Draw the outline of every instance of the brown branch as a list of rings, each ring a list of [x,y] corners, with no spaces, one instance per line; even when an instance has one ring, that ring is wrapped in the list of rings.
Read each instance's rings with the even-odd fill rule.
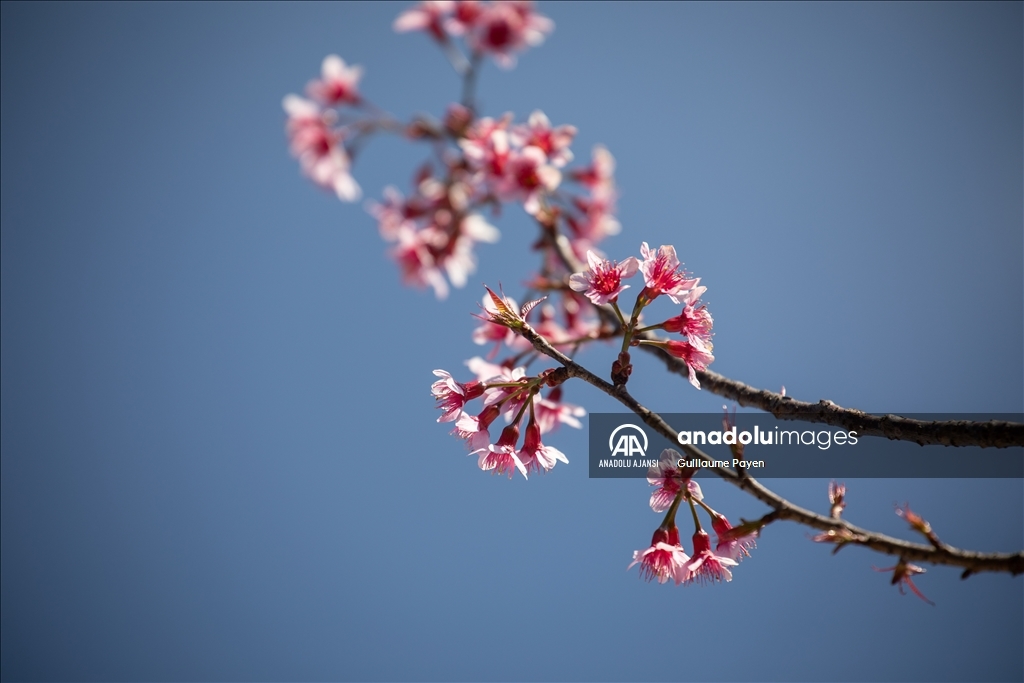
[[[757,389],[709,370],[696,372],[702,388],[736,402],[740,405],[755,407],[784,420],[795,420],[832,425],[867,436],[883,436],[892,440],[911,441],[920,445],[975,446],[986,448],[1024,447],[1024,424],[995,420],[982,422],[962,420],[948,421],[930,421],[916,420],[895,415],[875,416],[856,409],[844,408],[828,400],[808,403],[765,390]],[[556,225],[542,225],[545,241],[570,272],[579,272],[585,267],[575,258],[567,237],[558,231]],[[669,371],[688,380],[689,371],[685,363],[656,346],[641,345],[641,349],[658,357]],[[595,306],[601,319],[621,333],[621,326],[611,306]],[[663,339],[650,331],[633,335],[638,339],[657,341]]]
[[[730,483],[747,492],[774,510],[762,519],[767,524],[779,520],[790,520],[809,527],[833,532],[837,543],[861,545],[881,553],[909,560],[964,568],[963,578],[984,571],[1007,572],[1013,575],[1024,573],[1024,551],[1013,553],[983,553],[955,548],[942,543],[937,547],[913,543],[863,529],[843,520],[821,515],[793,504],[767,488],[743,471],[738,472],[724,468],[711,468],[713,472]],[[676,442],[676,432],[661,417],[638,402],[626,389],[624,385],[613,385],[558,351],[527,324],[519,331],[536,349],[561,364],[569,376],[581,379],[614,398],[637,415],[646,424],[671,442]],[[711,459],[705,453],[690,444],[679,447],[692,457]]]
[[[883,436],[892,440],[911,441],[920,445],[975,446],[986,448],[1024,447],[1024,424],[995,420],[980,422],[964,420],[946,421],[922,421],[894,415],[875,416],[856,409],[844,408],[827,399],[815,403],[808,403],[765,390],[757,389],[709,370],[696,372],[701,386],[716,394],[735,401],[740,405],[756,407],[781,419],[827,424],[870,436]],[[688,379],[688,370],[685,364],[657,347],[642,345],[642,349],[657,356],[671,372]],[[658,339],[657,335],[645,333],[640,337],[648,339]]]

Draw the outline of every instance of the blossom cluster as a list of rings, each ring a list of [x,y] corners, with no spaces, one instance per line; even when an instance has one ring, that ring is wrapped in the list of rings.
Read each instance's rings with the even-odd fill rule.
[[[539,14],[530,0],[506,0],[488,3],[475,0],[426,0],[401,14],[392,25],[397,32],[424,31],[434,40],[443,46],[448,46],[456,36],[463,38],[475,58],[489,54],[503,68],[512,68],[516,62],[515,53],[540,44],[555,26],[550,19]]]
[[[731,568],[737,566],[740,560],[750,556],[750,551],[755,545],[756,531],[744,526],[734,528],[725,516],[712,509],[705,501],[700,486],[692,477],[696,470],[679,468],[680,453],[672,449],[665,449],[657,466],[652,468],[648,482],[657,489],[651,495],[650,506],[656,512],[667,512],[662,524],[656,529],[649,547],[634,552],[633,561],[626,569],[639,565],[641,577],[649,581],[656,578],[661,584],[673,580],[675,584],[710,583],[733,580]],[[688,555],[681,544],[675,518],[677,510],[683,501],[691,508],[695,529],[692,539],[693,555]],[[716,548],[712,550],[709,534],[701,527],[697,512],[698,506],[710,515],[712,527],[716,535]]]
[[[374,133],[388,133],[431,144],[432,156],[415,174],[407,197],[393,187],[385,188],[382,199],[367,204],[407,285],[432,288],[438,298],[446,297],[450,286],[462,287],[476,268],[475,245],[497,241],[501,233],[483,216],[487,209],[496,216],[505,203],[520,204],[527,213],[546,225],[560,225],[568,237],[570,249],[578,260],[621,227],[615,216],[614,158],[604,147],[595,147],[590,164],[569,168],[574,156],[570,148],[577,131],[573,125],[553,125],[543,111],[535,111],[519,123],[511,113],[497,118],[477,116],[468,92],[461,102],[450,104],[439,122],[420,115],[405,123],[368,101],[359,91],[363,67],[347,65],[341,57],[331,54],[322,62],[320,78],[308,83],[305,98],[291,93],[284,100],[290,149],[311,181],[335,193],[343,201],[357,201],[363,194],[352,173],[352,158],[365,139]],[[513,66],[516,53],[541,42],[554,25],[526,0],[492,2],[427,0],[401,14],[394,23],[395,31],[425,31],[442,49],[458,72],[471,84],[482,57],[491,55],[501,66]],[[458,49],[455,38],[463,39],[468,56]]]
[[[431,156],[414,174],[407,194],[391,186],[367,206],[406,284],[431,290],[443,299],[451,286],[463,287],[476,267],[475,245],[499,241],[500,233],[491,222],[506,204],[519,204],[538,226],[539,269],[526,281],[528,303],[520,307],[513,298],[487,288],[472,340],[491,349],[465,363],[476,378],[462,383],[446,370],[435,370],[431,392],[441,413],[438,422],[449,422],[483,471],[510,476],[550,471],[567,456],[542,440],[563,424],[580,429],[585,410],[563,400],[563,386],[575,365],[567,359],[595,341],[621,340],[621,348],[610,369],[609,394],[621,392],[633,371],[629,349],[644,344],[683,362],[691,385],[700,390],[699,376],[713,361],[713,318],[702,298],[708,289],[682,267],[674,246],[641,244],[638,253],[615,261],[601,251],[601,242],[622,230],[616,214],[615,159],[603,146],[594,147],[588,164],[573,166],[576,126],[554,125],[540,109],[518,122],[511,112],[497,118],[478,115],[472,95],[481,61],[489,56],[502,68],[512,68],[519,53],[542,42],[553,29],[552,21],[537,12],[531,0],[425,0],[396,17],[392,28],[398,32],[423,31],[440,49],[464,82],[461,101],[451,103],[438,120],[421,115],[404,122],[370,102],[359,89],[364,69],[329,54],[302,96],[291,93],[283,99],[289,148],[306,177],[348,203],[361,199],[362,191],[352,174],[353,158],[370,135],[386,133],[429,146]],[[733,568],[752,553],[758,533],[771,516],[733,526],[726,516],[712,508],[678,452],[667,448],[649,475],[651,509],[665,514],[648,547],[634,552],[632,564],[644,579],[687,584],[731,581]],[[840,521],[846,505],[846,486],[832,482],[827,489],[833,525],[812,540],[843,546],[867,540]],[[925,570],[902,559],[891,570],[893,583],[927,601],[911,579]],[[895,511],[936,548],[944,547],[926,521],[904,505]],[[683,547],[675,516],[685,502],[695,523],[690,555]],[[663,295],[675,308],[672,315],[652,323],[651,305]],[[627,316],[618,304],[637,274],[643,279]],[[551,356],[564,367],[531,370],[530,366]],[[708,516],[715,539],[701,526],[701,514]],[[743,444],[732,444],[733,456],[743,458]],[[735,417],[726,410],[724,428],[734,426]]]
[[[470,454],[477,455],[480,469],[510,476],[518,471],[526,478],[530,472],[549,471],[559,462],[568,463],[566,456],[559,450],[542,442],[542,436],[563,424],[580,428],[579,418],[585,414],[582,408],[561,402],[561,389],[548,371],[534,377],[527,377],[524,367],[512,368],[497,366],[477,357],[466,363],[479,378],[466,383],[457,382],[446,370],[435,370],[434,375],[440,378],[432,386],[432,392],[442,413],[439,422],[455,422],[453,434],[465,441]],[[502,416],[506,423],[496,440],[491,437],[491,427]],[[483,399],[479,412],[466,410],[467,403],[476,399]],[[522,446],[518,446],[524,418],[526,422]],[[547,396],[541,396],[541,388],[553,385]]]

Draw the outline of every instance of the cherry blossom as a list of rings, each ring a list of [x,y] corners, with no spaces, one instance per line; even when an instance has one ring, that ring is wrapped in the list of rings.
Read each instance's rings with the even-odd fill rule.
[[[537,423],[542,434],[552,432],[562,423],[578,429],[582,429],[582,423],[578,420],[586,415],[586,410],[579,406],[562,402],[562,388],[559,386],[552,389],[547,397],[535,396],[534,401],[534,407]]]
[[[591,250],[587,251],[588,270],[570,276],[569,284],[574,291],[581,292],[596,305],[604,305],[616,300],[621,292],[630,286],[622,284],[622,280],[630,278],[637,272],[639,264],[635,257],[629,257],[621,262],[617,262],[601,259]]]
[[[690,382],[695,388],[700,389],[700,384],[696,377],[696,370],[704,371],[715,359],[711,352],[711,344],[706,345],[698,338],[692,338],[689,342],[671,340],[663,343],[663,348],[671,355],[684,361],[688,369]]]
[[[322,63],[320,80],[312,80],[307,87],[307,93],[314,99],[327,106],[333,106],[358,103],[360,99],[358,88],[358,84],[363,72],[362,66],[347,66],[343,59],[337,55],[326,56]]]
[[[699,487],[691,478],[696,471],[695,467],[682,469],[678,467],[678,462],[681,458],[680,453],[673,449],[663,449],[658,464],[649,469],[648,484],[657,487],[650,497],[650,506],[654,512],[663,512],[669,509],[676,496],[685,484],[689,489],[690,483],[697,487],[691,493],[698,493],[698,499],[702,498]]]
[[[678,529],[673,526],[666,529],[660,528],[655,531],[650,545],[647,549],[634,551],[632,563],[627,567],[627,571],[635,565],[640,564],[640,577],[648,581],[657,578],[659,583],[665,583],[671,579],[678,585],[690,579],[690,573],[687,567],[690,560],[679,543]]]
[[[445,21],[445,27],[450,34],[460,36],[464,35],[473,29],[485,9],[484,5],[476,0],[460,0],[455,3],[454,10],[452,16]]]
[[[503,0],[486,6],[483,12],[475,19],[473,32],[467,36],[470,45],[474,51],[492,55],[500,67],[507,69],[512,68],[515,64],[514,52],[537,46],[543,42],[545,35],[553,30],[554,24],[550,19],[535,12],[531,0]]]
[[[732,581],[732,575],[728,567],[738,565],[736,561],[728,557],[717,555],[711,551],[709,534],[702,530],[698,530],[693,537],[694,552],[692,560],[685,567],[690,573],[688,578],[690,582],[711,583],[718,581]]]
[[[513,150],[507,159],[504,169],[504,173],[495,184],[495,189],[499,197],[504,201],[522,201],[527,214],[537,215],[541,208],[543,195],[554,191],[561,182],[561,172],[548,163],[547,157],[541,149],[531,146],[518,150]]]
[[[289,118],[286,126],[292,154],[297,158],[304,173],[318,185],[334,191],[341,201],[357,201],[361,195],[361,190],[349,171],[350,159],[342,144],[342,133],[329,129],[330,115],[322,111],[316,103],[294,95],[287,95],[283,101],[283,106]]]
[[[680,299],[699,283],[699,279],[687,279],[685,273],[680,270],[680,264],[673,246],[664,244],[655,251],[650,249],[647,243],[643,242],[640,249],[643,260],[640,265],[640,269],[644,276],[646,287],[645,294],[651,299],[665,293],[675,304],[681,304]]]
[[[580,169],[576,169],[571,172],[571,177],[577,182],[589,188],[594,196],[610,203],[614,201],[615,189],[614,176],[615,160],[612,154],[603,145],[596,145],[592,150],[591,165]]]
[[[457,382],[447,371],[440,369],[435,369],[432,374],[441,378],[432,384],[431,390],[438,404],[437,407],[442,410],[442,415],[436,421],[445,422],[453,421],[460,417],[464,406],[467,402],[483,395],[484,385],[479,381],[474,381],[464,384]]]
[[[439,247],[447,244],[448,238],[443,231],[432,228],[421,230],[404,229],[399,231],[396,245],[390,252],[402,272],[403,281],[407,284],[419,288],[427,286],[432,287],[438,300],[446,298],[449,292],[449,288],[435,256]]]
[[[551,446],[544,445],[541,440],[541,428],[535,420],[531,419],[528,424],[525,432],[523,448],[518,452],[518,457],[528,471],[550,471],[558,461],[568,464],[568,458],[559,450]]]
[[[406,204],[402,195],[394,186],[387,186],[383,192],[383,202],[368,201],[365,208],[378,222],[378,229],[382,238],[389,241],[395,241],[403,229],[408,230],[415,228],[406,212]]]
[[[467,161],[472,168],[482,173],[486,182],[492,184],[497,182],[504,177],[506,167],[511,151],[508,129],[512,119],[512,114],[507,114],[499,120],[484,116],[466,130],[465,136],[458,141]]]
[[[437,42],[443,42],[447,40],[444,25],[444,15],[451,11],[455,4],[452,0],[424,0],[417,5],[405,11],[396,18],[393,24],[393,30],[397,32],[405,32],[421,30],[428,32]]]
[[[696,308],[691,304],[687,304],[679,315],[665,321],[662,326],[665,331],[684,334],[691,338],[696,338],[708,343],[712,335],[713,320],[705,305]]]
[[[513,424],[504,428],[497,442],[479,450],[479,465],[480,469],[500,474],[506,474],[511,478],[517,469],[524,477],[528,478],[527,470],[516,450],[516,444],[519,434],[519,428],[517,424]]]
[[[539,149],[544,153],[551,165],[557,168],[562,168],[573,159],[573,155],[569,147],[578,130],[575,126],[563,125],[553,129],[548,118],[542,111],[538,110],[532,113],[525,125],[521,124],[514,127],[511,132],[511,139],[517,146],[524,147],[532,146]]]
[[[574,254],[580,259],[584,259],[588,250],[594,249],[596,245],[608,237],[617,234],[621,231],[621,226],[618,220],[613,216],[613,207],[608,201],[601,199],[587,199],[576,197],[571,201],[579,213],[570,213],[566,215],[565,219],[570,231],[570,239]]]
[[[750,556],[750,550],[756,546],[756,534],[745,534],[738,536],[736,531],[725,516],[718,513],[712,513],[712,525],[717,537],[716,552],[721,556],[729,558],[738,562],[744,558]]]
[[[456,421],[456,425],[452,432],[453,435],[466,440],[468,449],[473,453],[485,448],[490,442],[489,427],[500,414],[500,409],[496,406],[488,406],[479,414],[474,416],[464,412]]]
[[[489,362],[478,356],[465,360],[465,364],[470,371],[477,376],[478,381],[485,382],[500,376],[507,370],[507,366],[497,365]]]

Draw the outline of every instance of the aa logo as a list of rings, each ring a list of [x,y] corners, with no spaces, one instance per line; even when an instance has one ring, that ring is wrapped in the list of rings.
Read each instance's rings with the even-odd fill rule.
[[[646,433],[638,426],[631,424],[623,424],[616,428],[609,437],[609,448],[613,457],[618,455],[628,457],[639,456],[644,458],[648,445],[648,439]],[[642,438],[642,446],[637,434]]]

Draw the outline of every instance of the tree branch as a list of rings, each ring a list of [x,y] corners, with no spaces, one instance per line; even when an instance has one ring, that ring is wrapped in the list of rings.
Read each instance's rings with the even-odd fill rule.
[[[911,441],[920,445],[975,446],[986,448],[1024,447],[1024,424],[995,420],[983,422],[961,420],[953,421],[930,421],[916,420],[894,415],[875,416],[856,409],[844,408],[829,400],[808,403],[765,390],[757,389],[709,370],[696,372],[702,387],[713,393],[734,401],[743,406],[755,407],[784,420],[795,420],[832,425],[867,436],[883,436],[892,440]],[[546,241],[570,273],[584,271],[584,266],[575,258],[567,237],[559,232],[555,225],[542,225]],[[689,371],[685,363],[656,346],[640,345],[640,349],[659,358],[668,370],[688,380]],[[594,306],[603,321],[621,333],[621,325],[611,306]],[[653,332],[635,333],[634,338],[652,341],[664,341]]]
[[[711,468],[713,472],[730,483],[747,492],[774,510],[763,518],[763,526],[779,520],[790,520],[809,527],[833,533],[830,539],[839,545],[854,544],[907,560],[964,568],[963,579],[974,573],[989,571],[1009,573],[1013,575],[1024,573],[1024,551],[1013,553],[984,553],[956,548],[945,544],[934,546],[917,544],[863,529],[843,520],[821,515],[791,503],[767,488],[743,471],[735,471],[725,468]],[[581,379],[614,398],[637,415],[646,424],[671,442],[676,442],[676,433],[661,416],[645,407],[630,394],[623,385],[613,385],[558,351],[529,325],[525,324],[520,332],[537,350],[561,364],[569,376]],[[691,457],[710,459],[704,452],[690,444],[679,446]]]

